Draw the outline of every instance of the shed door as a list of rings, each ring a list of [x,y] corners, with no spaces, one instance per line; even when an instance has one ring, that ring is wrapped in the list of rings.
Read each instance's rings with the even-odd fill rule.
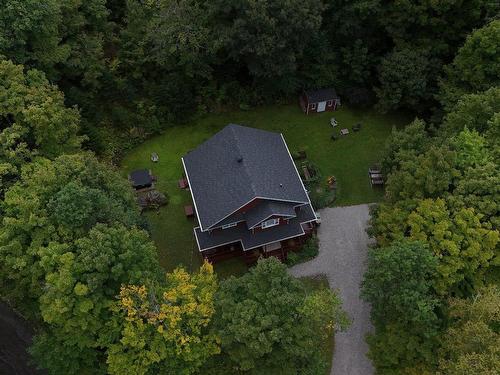
[[[319,102],[317,108],[317,112],[321,112],[325,111],[326,106],[327,102],[325,101],[321,102]]]

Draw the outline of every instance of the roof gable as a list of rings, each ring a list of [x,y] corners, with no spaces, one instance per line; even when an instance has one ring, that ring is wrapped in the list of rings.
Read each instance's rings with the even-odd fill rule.
[[[230,124],[194,150],[183,157],[183,161],[200,222],[202,230],[207,230],[239,210],[256,197],[273,200],[286,201],[297,203],[307,203],[308,199],[284,140],[281,134],[237,125]]]
[[[246,220],[247,226],[250,229],[254,227],[263,221],[273,216],[294,217],[296,216],[295,210],[294,208],[295,204],[290,202],[268,201],[263,201],[258,205],[247,212],[246,212],[244,216]]]

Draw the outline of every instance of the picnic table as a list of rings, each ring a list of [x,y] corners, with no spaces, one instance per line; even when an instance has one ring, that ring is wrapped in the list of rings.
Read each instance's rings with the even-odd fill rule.
[[[341,128],[340,133],[341,135],[345,135],[349,134],[349,130],[346,128],[342,129]]]
[[[376,166],[373,166],[368,169],[370,181],[371,186],[376,185],[383,185],[384,183],[383,175],[381,171],[380,167]]]

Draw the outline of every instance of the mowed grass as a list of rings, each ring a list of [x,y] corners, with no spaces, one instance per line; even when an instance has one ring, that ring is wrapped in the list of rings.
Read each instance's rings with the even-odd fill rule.
[[[404,114],[381,115],[372,110],[354,110],[344,107],[338,111],[305,116],[297,105],[283,105],[258,108],[247,111],[237,111],[207,115],[184,125],[167,129],[164,133],[143,143],[124,157],[121,168],[125,177],[131,170],[149,168],[158,178],[157,189],[169,195],[170,203],[159,210],[146,213],[153,239],[158,247],[161,263],[168,272],[180,264],[190,271],[196,270],[202,262],[192,231],[195,221],[184,216],[184,205],[192,204],[190,193],[179,189],[177,183],[183,172],[180,158],[190,150],[209,138],[229,123],[234,123],[282,133],[291,152],[305,150],[309,160],[319,168],[325,182],[328,176],[333,175],[337,178],[337,199],[334,205],[350,205],[380,201],[383,195],[383,189],[370,187],[367,170],[370,165],[379,161],[385,142],[393,126],[400,127],[412,120]],[[216,265],[216,271],[222,276],[244,273],[245,267],[241,261],[234,260]],[[337,136],[342,128],[349,128],[350,134],[333,141],[329,138],[334,132]],[[151,163],[150,156],[153,151],[159,154],[159,162]],[[338,125],[334,130],[328,122],[332,116],[337,119]],[[351,127],[357,123],[363,124],[360,132],[353,132]]]

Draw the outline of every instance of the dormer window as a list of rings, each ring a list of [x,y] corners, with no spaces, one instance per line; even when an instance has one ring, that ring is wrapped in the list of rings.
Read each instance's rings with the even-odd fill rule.
[[[222,225],[221,228],[223,229],[227,229],[233,227],[234,227],[238,224],[236,223],[230,223],[228,224]]]
[[[263,222],[262,221],[261,228],[263,229],[275,226],[279,224],[279,219],[269,219],[271,220],[267,220]]]

